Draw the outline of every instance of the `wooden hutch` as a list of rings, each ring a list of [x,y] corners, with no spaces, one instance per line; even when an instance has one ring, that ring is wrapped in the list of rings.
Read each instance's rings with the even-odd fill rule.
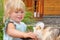
[[[42,18],[44,16],[42,15],[47,16],[60,16],[60,0],[23,0],[26,5],[26,6],[29,11],[33,12],[33,15],[35,11],[37,13],[36,16],[36,18]],[[37,17],[38,16],[39,14],[39,17]]]

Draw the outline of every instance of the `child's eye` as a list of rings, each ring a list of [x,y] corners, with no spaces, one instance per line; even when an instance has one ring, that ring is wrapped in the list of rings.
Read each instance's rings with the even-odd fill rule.
[[[22,10],[21,13],[24,13]]]
[[[15,11],[15,13],[18,13],[18,11]]]
[[[24,13],[24,11],[15,11],[15,13]]]

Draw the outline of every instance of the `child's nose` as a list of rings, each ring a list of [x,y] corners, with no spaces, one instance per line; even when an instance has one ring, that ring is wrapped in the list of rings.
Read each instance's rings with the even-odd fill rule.
[[[22,16],[24,15],[20,13],[19,15],[18,13],[18,16]]]

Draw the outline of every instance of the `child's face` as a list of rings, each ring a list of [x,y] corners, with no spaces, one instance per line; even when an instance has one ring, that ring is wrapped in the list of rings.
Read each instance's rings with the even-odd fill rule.
[[[24,10],[14,10],[16,11],[12,11],[10,14],[10,19],[12,19],[17,22],[19,23],[24,17]]]

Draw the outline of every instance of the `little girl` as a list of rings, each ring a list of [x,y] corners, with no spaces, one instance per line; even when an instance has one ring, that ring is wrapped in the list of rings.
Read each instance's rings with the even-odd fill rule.
[[[25,24],[22,22],[21,21],[23,20],[25,13],[24,15],[25,11],[25,3],[24,5],[23,1],[19,0],[5,0],[4,3],[4,15],[3,22],[5,23],[4,32],[3,40],[23,40],[20,38],[32,38],[33,40],[37,40],[36,35],[34,33],[30,32],[26,33],[25,30],[26,32],[26,26],[27,28],[26,24]]]

